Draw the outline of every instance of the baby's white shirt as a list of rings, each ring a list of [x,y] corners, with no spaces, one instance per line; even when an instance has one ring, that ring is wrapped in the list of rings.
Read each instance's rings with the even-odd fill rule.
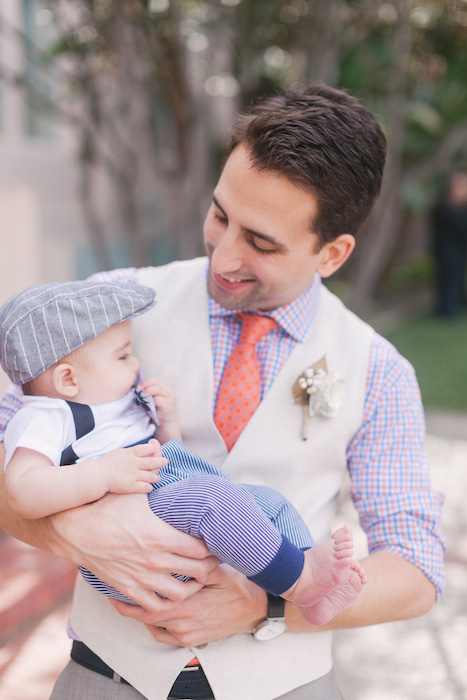
[[[80,461],[99,457],[114,449],[129,446],[149,438],[154,434],[155,427],[148,412],[136,403],[134,393],[130,391],[122,399],[104,404],[90,406],[94,417],[95,425],[93,430],[77,440],[72,413],[65,400],[38,396],[22,396],[23,406],[11,420],[5,432],[5,469],[18,447],[29,448],[47,456],[55,466],[60,465],[61,456],[64,449],[71,444],[75,453]]]

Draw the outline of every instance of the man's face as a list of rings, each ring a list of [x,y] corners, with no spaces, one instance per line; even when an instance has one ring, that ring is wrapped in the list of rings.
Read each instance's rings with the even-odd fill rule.
[[[208,294],[226,309],[251,309],[270,310],[291,302],[297,298],[307,289],[326,254],[326,245],[317,253],[318,236],[310,231],[310,222],[314,220],[317,205],[315,197],[276,173],[253,168],[246,149],[239,145],[229,157],[214,192],[213,200],[204,224],[204,243],[209,259]]]

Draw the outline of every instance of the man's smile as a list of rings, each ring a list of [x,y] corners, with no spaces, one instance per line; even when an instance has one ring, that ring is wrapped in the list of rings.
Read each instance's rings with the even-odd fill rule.
[[[242,278],[235,277],[228,275],[224,274],[220,274],[212,272],[212,275],[214,282],[224,289],[233,290],[243,288],[245,285],[254,283],[256,281],[254,279]]]

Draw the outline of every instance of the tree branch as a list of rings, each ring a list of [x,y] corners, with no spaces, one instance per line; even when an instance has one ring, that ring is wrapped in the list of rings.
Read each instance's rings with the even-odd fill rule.
[[[467,146],[467,120],[464,121],[451,128],[430,158],[419,164],[407,170],[402,180],[402,189],[418,181],[424,180],[433,174],[433,172],[442,172],[448,170],[452,163],[452,159],[463,146]]]

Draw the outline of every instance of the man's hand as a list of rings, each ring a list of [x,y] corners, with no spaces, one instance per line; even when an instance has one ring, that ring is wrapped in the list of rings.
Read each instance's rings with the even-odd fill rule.
[[[210,554],[203,541],[178,531],[162,521],[151,512],[146,495],[114,495],[110,494],[95,503],[51,516],[51,521],[55,544],[53,551],[61,556],[72,560],[90,570],[101,579],[149,610],[156,612],[172,607],[200,589],[210,573],[218,564],[218,560]],[[196,579],[185,583],[174,578],[172,572],[183,574]],[[164,600],[155,594],[156,590],[169,600]]]
[[[5,496],[3,463],[4,455],[4,446],[0,444],[0,527],[14,537],[83,566],[139,604],[154,612],[164,610],[175,605],[200,589],[210,573],[218,564],[218,560],[212,556],[203,541],[176,530],[159,519],[151,512],[146,495],[138,494],[108,495],[93,503],[39,519],[31,520],[19,517],[9,506]],[[172,572],[184,574],[196,579],[185,583],[174,578]],[[166,595],[167,600],[160,599],[153,591]]]
[[[152,484],[159,481],[158,470],[167,464],[167,459],[162,457],[159,441],[152,439],[147,443],[132,447],[113,450],[97,460],[98,464],[97,469],[102,470],[107,486],[105,490],[114,493],[150,493],[152,489]]]
[[[120,613],[144,623],[157,641],[182,646],[198,646],[224,638],[236,633],[250,633],[267,615],[267,601],[265,592],[229,566],[223,564],[215,569],[208,577],[204,588],[177,606],[173,606],[169,611],[161,610],[155,614],[141,608],[115,601],[111,602]],[[286,602],[286,622],[288,631],[297,633],[352,628],[422,615],[429,611],[434,602],[434,588],[420,570],[397,555],[386,551],[377,551],[362,561],[369,580],[358,598],[328,623],[319,627],[314,627],[305,620],[298,609],[292,603]]]
[[[154,613],[139,607],[127,605],[119,601],[111,600],[115,608],[122,614],[145,623],[148,629],[157,641],[185,647],[198,646],[221,639],[237,633],[251,633],[260,621],[264,620],[267,614],[267,601],[265,592],[242,575],[226,564],[222,564],[210,573],[205,582],[205,586],[175,607]]]

